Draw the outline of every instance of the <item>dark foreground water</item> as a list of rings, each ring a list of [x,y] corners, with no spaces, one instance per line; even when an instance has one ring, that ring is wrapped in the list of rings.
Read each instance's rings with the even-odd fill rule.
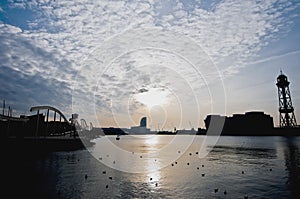
[[[300,198],[300,137],[287,138],[283,137],[233,137],[227,136],[221,137],[215,145],[213,141],[208,140],[203,136],[195,136],[190,144],[190,136],[176,136],[178,141],[174,142],[175,136],[165,136],[161,135],[138,138],[129,136],[121,136],[120,140],[116,141],[114,136],[95,140],[96,144],[88,150],[82,150],[67,152],[58,152],[41,155],[18,153],[11,154],[8,148],[3,157],[1,181],[1,194],[10,194],[6,198],[23,198],[27,197],[34,198]],[[114,147],[122,150],[114,150]]]

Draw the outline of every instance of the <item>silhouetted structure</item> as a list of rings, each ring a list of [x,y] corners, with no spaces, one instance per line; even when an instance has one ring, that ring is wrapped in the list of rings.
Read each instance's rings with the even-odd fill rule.
[[[296,119],[294,113],[294,109],[292,104],[291,93],[290,95],[289,85],[290,83],[285,75],[284,75],[281,70],[281,74],[277,77],[277,82],[276,84],[278,88],[279,106],[279,117],[280,127],[295,127],[297,126]]]
[[[150,129],[149,129],[145,126],[147,126],[147,119],[146,117],[142,117],[140,121],[140,126],[132,126],[128,131],[132,134],[148,134],[150,133]]]
[[[81,149],[88,145],[92,144],[89,140],[96,136],[94,132],[91,128],[85,128],[86,122],[82,120],[83,128],[77,121],[78,114],[73,114],[69,122],[63,114],[56,108],[49,106],[38,106],[30,108],[30,111],[36,111],[36,114],[28,116],[22,115],[19,117],[14,117],[10,114],[4,115],[0,113],[0,140],[2,145],[14,150],[21,150],[35,152],[37,153],[42,152],[54,151],[69,150]],[[50,118],[50,113],[54,116]],[[81,137],[78,137],[79,132]],[[45,113],[41,113],[42,110]]]
[[[264,114],[264,112],[248,112],[244,114],[235,114],[231,117],[216,115],[208,115],[205,120],[205,123],[206,129],[210,129],[210,122],[212,119],[212,117],[214,117],[214,121],[223,121],[225,120],[223,128],[221,131],[222,135],[272,135],[273,131],[273,118],[269,115]]]
[[[148,118],[144,117],[142,119],[141,117],[140,123],[140,127],[147,127],[147,119]]]
[[[127,135],[127,133],[126,133],[120,128],[108,127],[110,128],[101,128],[102,132],[103,130],[104,135]]]

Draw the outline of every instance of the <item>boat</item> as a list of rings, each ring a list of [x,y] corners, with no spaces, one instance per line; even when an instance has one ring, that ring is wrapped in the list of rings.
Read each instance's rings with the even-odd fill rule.
[[[116,138],[116,140],[120,140],[120,135],[118,134]]]

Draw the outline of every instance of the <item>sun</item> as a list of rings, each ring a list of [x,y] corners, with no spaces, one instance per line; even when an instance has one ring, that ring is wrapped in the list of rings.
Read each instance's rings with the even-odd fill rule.
[[[165,104],[167,104],[169,92],[167,90],[159,88],[152,88],[144,92],[139,93],[134,95],[135,100],[143,104],[149,108],[151,108],[158,105],[161,106]]]

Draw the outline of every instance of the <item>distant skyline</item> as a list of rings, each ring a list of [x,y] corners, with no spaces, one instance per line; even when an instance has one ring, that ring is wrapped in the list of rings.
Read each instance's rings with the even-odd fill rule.
[[[189,0],[183,1],[157,1],[153,0],[133,1],[93,1],[87,0],[73,1],[34,0],[30,1],[0,1],[0,98],[13,108],[13,115],[28,114],[31,106],[48,105],[56,107],[68,117],[75,112],[88,122],[93,122],[94,126],[108,126],[128,127],[138,125],[141,117],[148,116],[148,127],[170,129],[176,128],[185,129],[204,127],[204,120],[207,114],[229,115],[251,111],[262,111],[274,117],[274,123],[278,126],[278,101],[276,79],[281,69],[289,80],[292,99],[298,124],[300,123],[300,45],[300,1],[276,0],[259,1],[247,0],[243,1],[233,0],[198,1]]]

